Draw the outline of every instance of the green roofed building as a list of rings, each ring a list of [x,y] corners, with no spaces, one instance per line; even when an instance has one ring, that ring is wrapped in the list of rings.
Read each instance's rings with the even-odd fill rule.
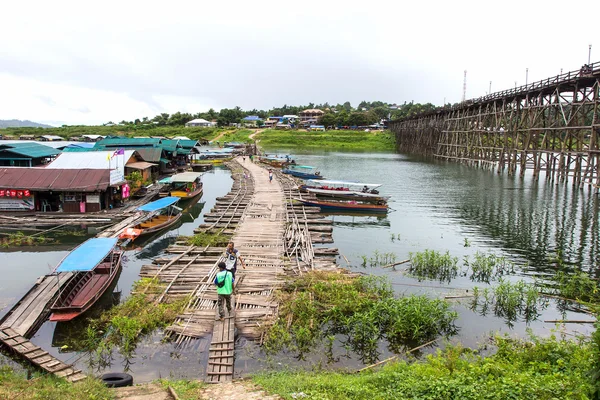
[[[101,147],[107,149],[115,149],[119,148],[130,149],[134,149],[140,147],[160,147],[161,143],[161,139],[157,138],[137,138],[117,137],[111,136],[98,141],[94,147]]]
[[[25,142],[21,143],[10,143],[0,144],[0,166],[21,167],[31,167],[46,164],[52,161],[55,157],[61,153],[60,151],[54,148],[37,143],[31,142]]]

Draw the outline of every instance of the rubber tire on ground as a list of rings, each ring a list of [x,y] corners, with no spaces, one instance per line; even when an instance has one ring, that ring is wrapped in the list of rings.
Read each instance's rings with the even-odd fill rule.
[[[106,373],[101,376],[102,382],[108,387],[118,388],[119,387],[124,387],[133,385],[133,378],[130,374],[124,373]]]

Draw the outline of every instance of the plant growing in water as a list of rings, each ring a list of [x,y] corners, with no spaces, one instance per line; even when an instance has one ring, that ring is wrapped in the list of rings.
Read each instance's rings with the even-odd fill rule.
[[[314,349],[316,344],[329,337],[329,358],[334,359],[331,340],[336,335],[345,335],[342,344],[357,353],[364,362],[373,362],[379,357],[378,348],[380,340],[386,339],[392,349],[399,349],[407,343],[424,342],[437,336],[453,334],[456,330],[454,323],[457,315],[446,301],[413,295],[401,298],[394,298],[390,284],[384,278],[365,276],[357,277],[339,273],[311,272],[289,282],[277,295],[280,304],[278,320],[265,331],[264,349],[270,353],[280,351],[285,348],[297,352],[299,358]]]
[[[488,253],[488,254],[477,251],[472,262],[465,258],[465,265],[470,266],[471,272],[470,279],[477,282],[484,282],[489,283],[490,281],[506,274],[515,272],[515,265],[504,257],[498,256],[492,253]]]
[[[442,282],[445,281],[449,282],[457,276],[458,270],[458,258],[450,255],[448,251],[442,255],[439,251],[425,249],[423,252],[409,253],[410,264],[408,270],[410,274],[416,276],[419,280],[426,279],[438,279]]]

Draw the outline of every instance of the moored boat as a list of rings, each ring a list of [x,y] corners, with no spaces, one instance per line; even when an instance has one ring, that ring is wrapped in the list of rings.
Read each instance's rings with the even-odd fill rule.
[[[165,183],[169,184],[162,189],[159,195],[162,197],[172,196],[173,197],[178,197],[183,200],[190,199],[202,194],[203,190],[203,185],[200,179],[203,173],[195,172],[183,172],[185,173],[176,174],[161,180],[160,183]]]
[[[282,155],[284,156],[276,155],[268,155],[259,157],[261,162],[276,168],[282,168],[288,165],[295,165],[295,160],[291,159],[289,155]]]
[[[143,221],[132,227],[127,228],[119,235],[119,239],[132,241],[139,237],[157,232],[172,226],[180,220],[181,216],[181,209],[174,205],[181,199],[177,197],[166,197],[147,204],[136,209],[146,213],[146,217]]]
[[[84,313],[102,296],[120,272],[122,257],[122,252],[115,249],[117,238],[92,238],[81,244],[65,257],[56,268],[55,272],[74,272],[73,276],[59,293],[57,299],[51,307],[50,321],[69,321]],[[60,273],[57,277],[59,280]]]
[[[321,176],[319,171],[315,167],[303,165],[289,165],[282,169],[283,174],[289,174],[296,177],[304,179],[311,179],[316,180],[314,179],[320,180],[325,178]]]
[[[366,202],[360,202],[352,200],[348,201],[330,199],[332,200],[319,200],[295,199],[305,205],[319,207],[324,211],[328,210],[335,211],[365,212],[376,213],[385,213],[388,211],[388,207],[386,203],[381,204]]]
[[[319,197],[327,197],[340,199],[364,201],[377,203],[380,202],[385,202],[391,197],[380,195],[377,189],[382,184],[373,184],[353,182],[344,181],[322,180],[316,181],[312,180],[308,180],[306,184],[300,186],[301,191],[314,194]]]

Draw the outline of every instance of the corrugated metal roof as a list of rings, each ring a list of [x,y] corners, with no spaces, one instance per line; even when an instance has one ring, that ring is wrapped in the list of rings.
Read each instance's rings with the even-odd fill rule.
[[[116,138],[112,137],[110,138],[105,138],[97,142],[97,146],[110,147],[122,147],[126,148],[129,146],[138,147],[142,146],[153,147],[159,146],[161,139],[155,138],[130,138],[118,137]]]
[[[55,148],[37,143],[31,142],[25,143],[14,143],[0,144],[0,151],[5,151],[17,154],[23,156],[31,158],[42,158],[54,156],[60,154],[61,152]]]
[[[194,140],[189,140],[179,139],[179,145],[184,148],[186,149],[190,149],[198,145],[198,141]]]
[[[147,162],[159,162],[161,158],[162,152],[162,148],[158,147],[149,147],[145,148],[139,148],[135,150],[139,154],[140,158]]]
[[[165,151],[175,152],[179,146],[179,140],[162,140],[160,144],[160,148],[161,146]]]
[[[58,169],[122,169],[123,163],[123,156],[117,155],[113,157],[115,150],[111,150],[107,151],[72,152],[64,152],[45,168]],[[126,163],[129,160],[135,152],[135,150],[124,150],[124,159]]]
[[[2,168],[0,171],[0,187],[8,189],[17,189],[40,190],[93,192],[107,189],[110,181],[110,171],[107,169],[103,170],[93,169],[59,169],[37,168]]]

